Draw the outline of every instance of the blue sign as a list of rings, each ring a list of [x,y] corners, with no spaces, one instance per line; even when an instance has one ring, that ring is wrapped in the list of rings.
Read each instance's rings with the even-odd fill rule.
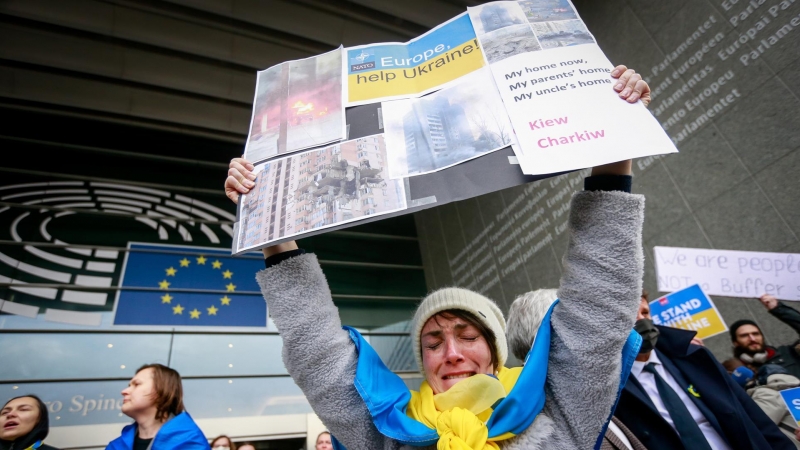
[[[780,391],[782,397],[784,401],[792,415],[794,420],[800,425],[800,387],[789,389]]]
[[[265,267],[262,259],[233,257],[227,251],[197,247],[143,244],[130,244],[121,279],[121,288],[116,303],[114,325],[214,326],[234,326],[265,327],[267,323],[266,303],[255,280],[255,273]],[[149,288],[149,290],[139,290],[135,288]]]
[[[697,284],[686,288],[650,302],[651,314],[653,322],[658,325],[697,331],[697,337],[703,339],[727,331],[727,326],[711,300]]]

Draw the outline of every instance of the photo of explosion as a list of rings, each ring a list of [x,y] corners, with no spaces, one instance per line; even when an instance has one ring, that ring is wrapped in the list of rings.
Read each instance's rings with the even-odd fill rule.
[[[250,131],[245,151],[245,158],[253,162],[262,161],[276,156],[326,144],[344,139],[345,135],[344,112],[342,99],[341,48],[331,52],[307,59],[287,62],[259,72]]]

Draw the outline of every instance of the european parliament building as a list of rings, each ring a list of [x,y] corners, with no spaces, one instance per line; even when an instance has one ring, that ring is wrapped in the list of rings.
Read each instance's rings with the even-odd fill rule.
[[[253,441],[259,450],[312,448],[315,435],[324,429],[281,361],[282,343],[253,276],[265,266],[260,251],[231,257],[236,209],[222,191],[230,159],[242,155],[251,120],[257,72],[282,62],[314,56],[342,46],[408,41],[483,2],[478,0],[272,0],[1,0],[0,5],[0,142],[2,153],[0,195],[0,399],[34,393],[49,407],[50,444],[65,449],[103,449],[131,420],[121,413],[121,391],[141,365],[161,362],[182,375],[186,407],[208,438],[227,433],[235,441]],[[749,15],[743,2],[712,0],[646,2],[638,0],[573,1],[574,6],[611,62],[637,69],[655,91],[650,109],[681,153],[634,161],[634,192],[646,195],[644,287],[656,298],[659,291],[653,256],[655,246],[800,253],[800,52],[800,30],[795,29],[800,3],[774,1]],[[533,289],[558,287],[564,250],[567,203],[586,173],[579,171],[453,203],[300,239],[298,245],[318,256],[344,324],[359,329],[387,365],[413,389],[423,381],[408,336],[411,316],[422,296],[435,288],[458,285],[481,291],[506,311],[516,296]],[[715,304],[727,322],[749,317],[759,322],[769,344],[790,343],[798,337],[750,298],[714,296]],[[504,236],[494,236],[489,223],[508,216],[507,206],[535,196],[535,204],[521,212]],[[530,14],[563,15],[569,0],[521,1]],[[517,239],[497,246],[524,222],[535,235],[523,262]],[[708,338],[705,345],[721,360],[731,356],[727,333]]]

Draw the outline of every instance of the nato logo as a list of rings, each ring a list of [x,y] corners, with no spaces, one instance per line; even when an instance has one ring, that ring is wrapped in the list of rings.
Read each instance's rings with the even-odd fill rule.
[[[350,71],[354,72],[371,69],[374,69],[376,65],[375,60],[374,50],[361,49],[359,53],[354,56],[350,56],[349,60],[350,64]]]

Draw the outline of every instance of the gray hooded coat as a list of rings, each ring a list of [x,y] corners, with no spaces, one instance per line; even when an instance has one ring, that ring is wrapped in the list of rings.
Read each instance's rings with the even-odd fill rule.
[[[498,443],[505,450],[527,449],[570,450],[593,448],[614,405],[620,383],[621,351],[632,328],[640,299],[643,271],[643,255],[641,241],[644,201],[642,196],[622,192],[584,191],[573,196],[569,221],[569,244],[563,260],[563,273],[558,294],[561,302],[553,311],[551,345],[543,410],[528,429],[514,438]],[[283,360],[289,373],[304,393],[316,413],[336,438],[349,450],[395,450],[412,448],[381,435],[372,423],[369,411],[353,385],[358,355],[348,333],[341,328],[341,323],[328,286],[315,256],[308,254],[291,258],[258,273],[257,278],[268,305],[271,316],[283,339]]]

